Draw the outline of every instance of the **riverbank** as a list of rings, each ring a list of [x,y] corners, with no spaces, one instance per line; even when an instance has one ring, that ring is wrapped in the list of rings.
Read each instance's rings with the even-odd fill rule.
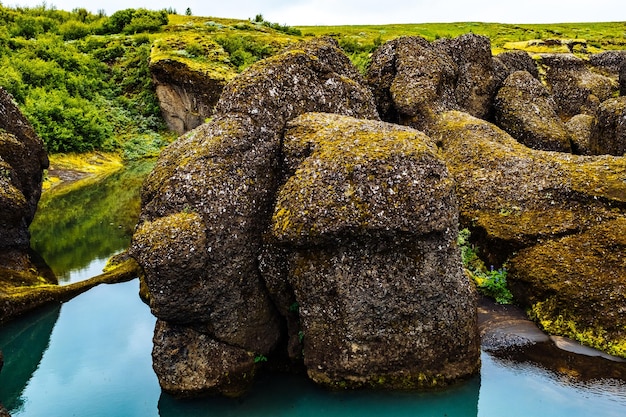
[[[61,153],[49,155],[50,165],[45,174],[42,186],[44,194],[52,190],[56,192],[66,191],[92,184],[113,173],[123,168],[124,164],[123,158],[118,153],[96,152],[89,152],[87,153]]]

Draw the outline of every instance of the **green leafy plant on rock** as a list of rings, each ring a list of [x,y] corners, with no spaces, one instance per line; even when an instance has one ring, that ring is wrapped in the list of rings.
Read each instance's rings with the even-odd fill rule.
[[[507,271],[505,267],[496,269],[492,266],[488,270],[478,255],[478,250],[470,241],[470,230],[464,229],[459,232],[457,243],[461,251],[461,258],[465,269],[476,285],[479,292],[494,299],[498,304],[509,304],[513,301],[513,297],[507,286]]]

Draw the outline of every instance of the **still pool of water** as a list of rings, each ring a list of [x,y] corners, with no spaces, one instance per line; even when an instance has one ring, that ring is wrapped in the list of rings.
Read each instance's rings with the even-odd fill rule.
[[[226,399],[177,400],[161,392],[151,366],[151,338],[155,320],[138,296],[138,280],[126,283],[99,286],[61,306],[43,310],[11,323],[0,330],[0,349],[5,353],[5,366],[0,375],[0,401],[10,410],[13,417],[111,417],[290,416],[483,416],[608,416],[623,417],[626,413],[626,387],[623,381],[606,380],[584,383],[578,383],[532,364],[507,361],[483,352],[481,375],[445,391],[432,393],[348,392],[330,392],[314,385],[303,376],[276,374],[262,375],[250,394],[239,400]]]

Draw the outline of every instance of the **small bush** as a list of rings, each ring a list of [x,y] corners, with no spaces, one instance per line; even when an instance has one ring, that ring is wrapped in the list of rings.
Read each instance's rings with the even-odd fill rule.
[[[461,251],[461,260],[466,270],[472,278],[479,292],[494,299],[498,304],[509,304],[513,302],[513,297],[507,286],[507,271],[505,267],[496,270],[493,266],[488,270],[478,255],[478,250],[470,241],[470,233],[468,229],[464,229],[459,232],[457,243]]]

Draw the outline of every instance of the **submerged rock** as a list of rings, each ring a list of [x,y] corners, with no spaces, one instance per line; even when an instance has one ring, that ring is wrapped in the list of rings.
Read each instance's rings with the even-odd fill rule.
[[[524,145],[534,149],[547,150],[563,152],[571,152],[570,138],[566,129],[555,109],[556,105],[550,94],[542,84],[527,71],[517,71],[507,77],[497,94],[494,101],[495,116],[496,124]]]
[[[290,327],[291,353],[297,357],[302,354],[309,376],[316,382],[333,387],[419,388],[446,384],[475,373],[479,366],[479,340],[477,332],[475,294],[461,268],[459,252],[455,244],[458,224],[454,185],[431,140],[421,132],[395,125],[328,114],[306,114],[289,123],[284,139],[285,181],[279,189],[270,231],[270,244],[262,261],[265,280],[281,312],[289,319],[291,306],[297,305],[299,323]]]

